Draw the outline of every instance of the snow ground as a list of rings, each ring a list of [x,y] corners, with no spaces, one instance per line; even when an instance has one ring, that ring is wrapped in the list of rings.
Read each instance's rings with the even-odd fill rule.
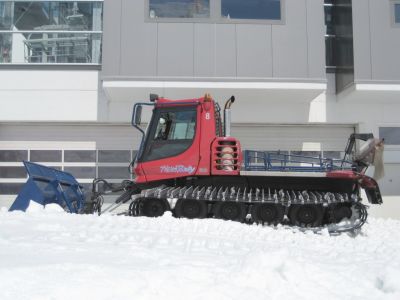
[[[48,207],[44,210],[37,208],[26,213],[16,212],[10,213],[3,209],[0,213],[0,299],[260,299],[400,299],[400,221],[377,219],[371,219],[363,228],[362,234],[354,238],[346,234],[331,237],[324,231],[320,234],[304,233],[294,229],[281,227],[275,228],[215,220],[196,220],[176,219],[169,215],[156,219],[115,216],[72,215],[60,212],[58,207]]]

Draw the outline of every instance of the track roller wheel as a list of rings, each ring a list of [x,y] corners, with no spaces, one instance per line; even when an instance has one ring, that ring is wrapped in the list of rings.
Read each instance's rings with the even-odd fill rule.
[[[169,210],[169,206],[165,199],[151,198],[146,198],[141,200],[139,211],[139,215],[149,217],[158,217],[163,215],[165,211]]]
[[[306,204],[308,205],[294,205],[290,206],[289,212],[288,216],[292,225],[303,227],[316,227],[321,226],[324,215],[324,209],[321,205]]]
[[[227,201],[222,201],[224,202],[219,202],[215,204],[214,211],[215,217],[221,219],[225,220],[229,220],[243,222],[245,219],[247,213],[246,206],[245,204],[237,202]]]
[[[179,199],[176,204],[175,209],[175,216],[179,218],[182,217],[190,219],[199,218],[203,218],[207,217],[208,212],[207,203],[204,201],[189,199]]]
[[[352,210],[350,204],[343,203],[339,203],[332,207],[331,208],[330,213],[332,222],[337,223],[341,222],[342,220],[346,218],[350,219],[352,215]]]
[[[269,225],[276,225],[280,223],[282,223],[284,216],[285,210],[283,206],[279,204],[263,203],[259,203],[261,204],[256,204],[252,207],[251,212],[252,219],[257,223],[261,223],[263,224],[265,223]]]

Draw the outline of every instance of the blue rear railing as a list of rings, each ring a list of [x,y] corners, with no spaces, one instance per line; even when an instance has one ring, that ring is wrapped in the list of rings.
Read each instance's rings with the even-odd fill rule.
[[[320,155],[317,157],[292,154],[285,152],[275,151],[277,152],[269,152],[250,150],[243,150],[244,162],[244,171],[278,171],[285,172],[283,171],[304,172],[326,172],[334,170],[352,169],[352,163],[348,161],[344,161],[340,159],[325,158]]]

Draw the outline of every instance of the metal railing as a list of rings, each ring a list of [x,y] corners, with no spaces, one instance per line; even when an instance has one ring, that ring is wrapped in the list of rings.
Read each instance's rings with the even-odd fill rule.
[[[285,171],[308,172],[324,172],[336,170],[352,169],[352,163],[349,161],[345,161],[341,159],[325,158],[320,155],[318,157],[312,156],[306,156],[294,154],[283,153],[279,151],[273,152],[269,152],[250,150],[243,151],[244,163],[244,170],[249,171]]]

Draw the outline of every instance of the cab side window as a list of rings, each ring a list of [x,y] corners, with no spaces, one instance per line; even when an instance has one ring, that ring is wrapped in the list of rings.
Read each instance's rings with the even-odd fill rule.
[[[146,144],[142,161],[150,161],[175,156],[187,150],[191,145],[195,136],[196,120],[197,116],[196,107],[190,107],[186,108],[169,108],[159,109],[155,115]]]
[[[155,133],[154,140],[172,140],[193,139],[194,135],[195,121],[196,114],[195,111],[185,111],[181,112],[169,112],[161,113],[160,118],[159,116],[157,127]]]

